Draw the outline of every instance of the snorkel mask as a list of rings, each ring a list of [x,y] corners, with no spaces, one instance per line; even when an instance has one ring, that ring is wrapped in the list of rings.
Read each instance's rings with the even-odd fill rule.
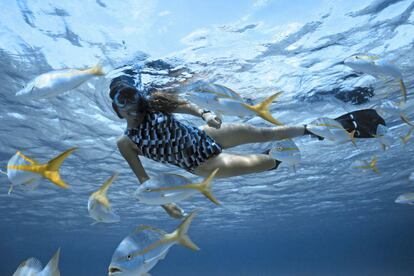
[[[113,101],[117,107],[122,108],[129,104],[137,104],[141,101],[143,96],[142,95],[135,87],[127,87],[120,89],[114,96]]]

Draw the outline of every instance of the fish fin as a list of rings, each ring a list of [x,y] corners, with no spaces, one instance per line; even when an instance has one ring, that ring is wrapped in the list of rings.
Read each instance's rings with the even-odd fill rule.
[[[105,71],[104,73],[103,68],[101,64],[99,63],[92,67],[93,68],[88,69],[88,72],[97,76],[100,76],[105,75]]]
[[[414,127],[414,123],[413,123],[409,120],[405,114],[401,113],[400,116],[401,120],[408,125],[412,127]]]
[[[8,195],[11,195],[12,192],[14,187],[13,184],[11,184],[8,191]]]
[[[45,267],[43,270],[47,270],[51,272],[50,276],[60,276],[59,267],[58,269],[60,253],[60,248],[58,248],[58,249],[49,262]]]
[[[116,172],[107,180],[105,182],[95,193],[93,193],[94,198],[103,205],[108,208],[110,208],[110,204],[109,200],[107,196],[107,191],[109,187],[113,182],[119,174]]]
[[[19,151],[17,151],[16,154],[20,156],[22,158],[29,163],[33,165],[38,164],[39,164],[38,162],[33,159],[28,157]]]
[[[65,189],[69,188],[69,185],[64,182],[61,178],[59,172],[60,167],[64,160],[72,153],[78,148],[72,148],[62,153],[48,162],[45,167],[44,171],[42,173],[43,176],[48,179],[54,184],[60,187]]]
[[[349,133],[349,136],[352,143],[356,148],[357,146],[355,139],[355,135],[356,131],[355,129]],[[346,131],[345,128],[344,131]]]
[[[374,156],[372,160],[369,165],[372,170],[376,173],[380,173],[380,172],[377,167],[376,164],[377,166],[377,161],[378,161],[377,157]]]
[[[220,205],[220,203],[214,196],[211,191],[211,187],[213,178],[214,178],[217,173],[219,169],[220,168],[216,168],[205,180],[197,185],[199,187],[198,190],[211,201],[215,204],[218,205]]]
[[[184,220],[174,232],[176,240],[180,245],[184,246],[193,250],[200,250],[200,249],[190,238],[187,234],[190,225],[197,213],[197,211],[192,211]]]
[[[284,124],[271,116],[269,109],[269,105],[283,93],[281,92],[277,92],[264,100],[264,101],[256,105],[252,106],[245,103],[241,103],[243,106],[252,111],[253,111],[260,117],[267,121],[279,126]]]
[[[398,79],[402,94],[403,98],[403,99],[400,104],[404,104],[407,100],[407,90],[405,84],[402,79],[401,77],[400,79]]]
[[[150,226],[145,225],[141,225],[137,227],[134,232],[136,233],[146,230],[152,231],[160,234],[163,235],[167,234],[168,233],[163,230]]]
[[[100,223],[100,221],[95,221],[91,223],[90,226],[93,226]]]
[[[0,173],[6,175],[8,174],[4,171],[0,169]]]
[[[22,275],[22,270],[26,267],[30,268],[35,271],[32,272],[38,273],[42,271],[42,265],[40,261],[38,259],[34,258],[29,258],[21,263],[14,274],[12,275]]]

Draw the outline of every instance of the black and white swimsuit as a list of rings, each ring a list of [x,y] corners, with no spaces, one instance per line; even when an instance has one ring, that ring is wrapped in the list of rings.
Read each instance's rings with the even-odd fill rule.
[[[143,120],[137,128],[127,129],[125,133],[138,147],[144,156],[153,160],[165,163],[169,163],[185,169],[190,172],[193,172],[195,168],[208,159],[221,153],[222,149],[216,142],[203,131],[193,126],[184,124],[175,119],[172,114],[159,112],[147,112],[144,116]]]

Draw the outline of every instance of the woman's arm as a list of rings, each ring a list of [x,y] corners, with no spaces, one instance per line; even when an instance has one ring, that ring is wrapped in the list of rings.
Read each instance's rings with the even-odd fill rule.
[[[144,168],[138,156],[139,154],[139,150],[137,146],[126,136],[121,136],[117,141],[117,145],[119,150],[121,154],[128,163],[134,173],[138,179],[141,184],[147,180],[149,179],[149,177]]]
[[[197,106],[191,103],[186,101],[182,101],[173,112],[174,113],[190,114],[191,115],[202,118],[210,127],[216,128],[220,128],[222,122],[220,118],[210,111],[201,109]]]
[[[198,117],[202,117],[204,110],[199,108],[199,107],[189,102],[185,101],[180,101],[179,105],[177,107],[173,112],[173,113],[177,113],[188,114]]]

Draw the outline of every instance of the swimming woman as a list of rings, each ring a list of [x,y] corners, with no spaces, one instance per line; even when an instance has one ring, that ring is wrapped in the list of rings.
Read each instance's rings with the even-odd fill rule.
[[[218,116],[207,110],[203,110],[185,100],[179,100],[175,94],[158,91],[149,91],[141,86],[139,72],[132,69],[126,69],[122,75],[115,78],[111,82],[109,95],[112,101],[112,106],[118,117],[125,119],[127,123],[127,128],[123,136],[118,139],[117,144],[120,152],[134,172],[140,183],[146,182],[149,178],[138,156],[143,156],[156,161],[173,164],[199,176],[206,176],[219,167],[216,177],[228,177],[261,172],[277,168],[281,162],[272,158],[267,154],[254,154],[242,155],[224,152],[222,150],[244,144],[266,142],[307,135],[314,135],[307,130],[306,125],[294,126],[264,127],[256,127],[245,124],[223,124]],[[348,113],[336,119],[349,132],[356,130],[355,138],[372,138],[379,123],[385,125],[384,121],[372,108]],[[173,113],[189,114],[201,118],[206,122],[205,126],[199,128],[181,122],[174,117]],[[162,207],[173,217],[181,217],[180,209],[173,204]]]

